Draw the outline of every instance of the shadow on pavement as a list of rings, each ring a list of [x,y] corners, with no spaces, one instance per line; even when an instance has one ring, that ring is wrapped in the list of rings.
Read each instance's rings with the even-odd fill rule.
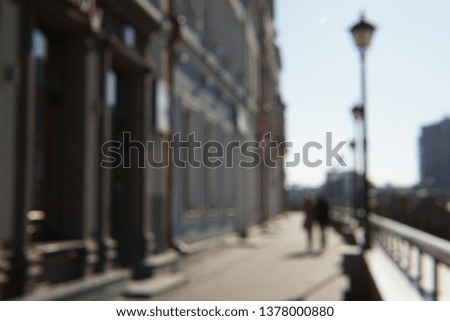
[[[290,253],[285,256],[289,259],[297,259],[301,258],[310,257],[320,256],[323,252],[322,250],[314,251],[304,250],[306,251],[294,252]]]
[[[342,271],[337,271],[327,276],[304,291],[298,296],[294,298],[287,299],[287,301],[303,301],[307,300],[307,298],[314,294],[326,286],[330,283],[337,279],[342,275]]]

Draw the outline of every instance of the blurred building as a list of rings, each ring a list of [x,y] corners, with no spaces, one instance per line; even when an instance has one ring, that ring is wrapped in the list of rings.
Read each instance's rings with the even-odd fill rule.
[[[450,139],[450,119],[445,117],[441,122],[434,124],[422,127],[422,132],[419,140],[420,160],[420,180],[421,186],[430,190],[450,191],[450,150],[448,146]]]
[[[361,208],[363,206],[364,180],[363,175],[352,171],[340,172],[331,170],[327,175],[326,181],[322,189],[331,204],[338,206],[344,206]]]
[[[121,293],[130,280],[156,277],[159,268],[176,262],[180,252],[188,253],[201,242],[235,231],[244,236],[248,227],[268,219],[284,208],[284,174],[281,157],[274,168],[259,167],[246,169],[237,166],[237,160],[232,168],[177,168],[171,161],[174,157],[167,148],[142,149],[140,142],[150,141],[155,143],[167,141],[178,132],[186,136],[192,132],[199,141],[215,140],[225,144],[230,141],[261,140],[269,131],[275,141],[284,140],[283,104],[278,91],[279,54],[275,42],[273,2],[268,0],[253,1],[237,0],[39,0],[0,0],[0,155],[0,299],[20,297],[27,299],[105,299]],[[112,140],[123,141],[122,161],[131,161],[131,166],[116,166],[113,170],[100,167],[104,143]],[[157,160],[169,160],[169,167],[159,169],[140,165],[147,157]],[[268,155],[263,144],[258,153]]]
[[[321,191],[321,187],[316,188],[293,185],[286,190],[286,207],[290,210],[303,210],[304,206],[304,199],[308,196],[313,196],[314,198],[318,198]]]
[[[261,56],[256,58],[261,60],[259,80],[260,94],[256,94],[258,107],[257,112],[257,138],[265,148],[260,149],[261,158],[266,159],[260,166],[260,177],[261,217],[260,222],[273,217],[277,213],[283,210],[285,201],[284,192],[284,175],[283,164],[284,148],[274,149],[267,149],[269,143],[267,134],[270,133],[270,140],[282,146],[285,140],[284,131],[284,105],[280,97],[279,84],[279,71],[281,67],[280,51],[273,41],[276,35],[276,31],[273,24],[274,14],[273,1],[267,1],[262,14],[261,25],[258,29],[260,34],[259,42],[263,49],[260,51]],[[252,5],[252,0],[247,2]]]

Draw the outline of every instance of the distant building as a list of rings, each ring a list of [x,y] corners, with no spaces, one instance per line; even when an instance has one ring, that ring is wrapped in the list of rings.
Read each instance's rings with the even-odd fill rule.
[[[422,187],[432,190],[441,190],[443,191],[450,190],[450,118],[444,118],[441,122],[434,124],[422,127],[422,132],[419,140],[420,160],[420,182]]]
[[[289,187],[286,192],[286,200],[286,205],[289,210],[303,210],[303,202],[306,196],[309,195],[313,195],[314,197],[318,197],[320,193],[321,189],[321,187],[317,188],[309,187],[305,187],[294,185],[290,187]]]
[[[353,171],[340,172],[336,171],[329,171],[327,175],[326,181],[322,189],[322,191],[327,197],[331,204],[339,206],[352,206],[361,207],[363,206],[364,178],[362,174],[358,174]]]

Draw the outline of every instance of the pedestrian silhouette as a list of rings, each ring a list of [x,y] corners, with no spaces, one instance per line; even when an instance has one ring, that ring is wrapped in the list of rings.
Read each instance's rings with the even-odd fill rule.
[[[321,235],[321,246],[322,250],[325,249],[326,245],[326,237],[325,230],[329,223],[329,207],[327,202],[323,196],[320,196],[317,201],[314,208],[315,213],[315,217],[316,217],[319,224]]]
[[[316,220],[315,216],[314,201],[312,194],[309,194],[305,196],[303,203],[303,209],[305,214],[305,218],[302,225],[304,229],[305,229],[307,233],[308,243],[308,249],[311,253],[313,244],[312,239],[313,227],[314,223]]]

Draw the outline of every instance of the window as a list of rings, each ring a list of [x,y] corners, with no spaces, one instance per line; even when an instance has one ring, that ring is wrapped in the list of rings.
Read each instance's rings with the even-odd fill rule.
[[[234,194],[235,188],[235,172],[236,168],[233,154],[229,155],[226,155],[226,157],[231,157],[233,163],[231,168],[225,168],[225,164],[223,169],[224,175],[223,187],[224,193],[224,205],[223,203],[224,208],[228,210],[235,207],[235,198]],[[224,139],[224,145],[225,151],[227,146],[232,140],[232,135],[230,132],[226,132]]]
[[[221,181],[220,173],[223,169],[221,167],[217,167],[211,168],[204,166],[205,178],[205,204],[207,209],[216,209],[220,207],[220,195]],[[210,141],[218,141],[219,135],[218,128],[215,127],[213,123],[206,121],[204,143]],[[208,163],[206,157],[208,155],[203,155],[203,163],[206,164]]]
[[[65,161],[68,155],[67,146],[67,134],[66,123],[68,119],[64,107],[66,95],[65,86],[66,82],[65,71],[67,62],[66,55],[67,43],[61,35],[41,29],[33,29],[32,34],[32,53],[34,64],[35,102],[34,153],[32,186],[33,190],[32,209],[28,214],[29,225],[26,229],[34,241],[57,240],[67,236],[63,233],[64,209],[63,200],[64,196],[66,179],[65,172],[71,168]]]
[[[122,28],[122,41],[125,46],[130,47],[132,48],[136,46],[136,34],[135,30],[132,26],[128,25],[124,25]]]

